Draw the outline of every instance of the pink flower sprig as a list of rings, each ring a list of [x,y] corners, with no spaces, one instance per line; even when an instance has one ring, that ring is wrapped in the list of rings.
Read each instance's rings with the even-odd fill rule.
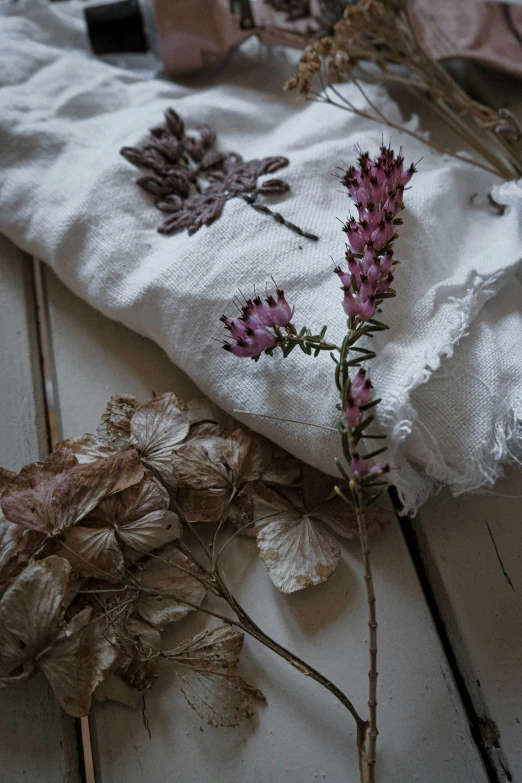
[[[358,157],[358,168],[350,167],[341,180],[355,204],[359,218],[351,216],[343,226],[347,239],[346,254],[347,270],[336,267],[334,271],[339,276],[344,293],[343,306],[347,316],[365,322],[372,319],[383,299],[396,294],[391,287],[394,277],[391,268],[399,262],[394,261],[392,247],[396,235],[396,228],[402,221],[395,216],[403,209],[404,190],[416,170],[413,164],[405,171],[403,157],[395,154],[390,148],[382,146],[378,157],[372,160],[366,152]]]
[[[384,300],[395,295],[391,285],[393,278],[392,268],[398,263],[393,257],[393,242],[397,236],[396,227],[403,222],[396,216],[403,209],[404,191],[416,170],[413,164],[405,171],[403,156],[395,154],[391,148],[382,146],[379,155],[372,160],[367,152],[359,155],[356,168],[352,165],[341,179],[356,206],[358,218],[350,217],[342,228],[347,236],[346,257],[348,269],[335,268],[344,292],[343,307],[348,317],[348,331],[340,347],[324,340],[326,326],[315,336],[306,326],[298,333],[292,322],[294,310],[287,301],[282,289],[277,288],[275,297],[269,293],[264,301],[258,296],[243,301],[238,318],[220,317],[228,334],[222,348],[238,357],[250,357],[257,361],[262,353],[272,355],[275,348],[281,348],[284,358],[298,345],[305,354],[317,356],[323,350],[329,350],[336,365],[335,380],[341,399],[338,409],[343,413],[339,427],[345,463],[337,463],[341,474],[352,488],[352,500],[356,505],[364,500],[357,494],[364,490],[372,492],[386,482],[382,480],[390,468],[385,464],[372,464],[371,460],[386,451],[385,447],[371,451],[361,450],[362,441],[384,437],[367,430],[374,419],[373,413],[365,414],[379,403],[381,399],[373,399],[373,388],[363,364],[376,356],[374,352],[357,344],[362,337],[389,328],[374,318]],[[353,378],[350,374],[354,368],[357,372]],[[370,503],[376,496],[370,495]]]
[[[288,303],[282,289],[276,289],[276,296],[268,294],[264,301],[258,296],[245,300],[240,309],[240,315],[236,318],[230,318],[224,314],[220,319],[228,333],[222,345],[223,349],[238,357],[258,359],[263,352],[271,355],[274,348],[280,347],[285,358],[298,344],[306,354],[311,354],[313,348],[316,356],[321,350],[334,350],[336,346],[324,341],[325,326],[318,335],[314,335],[305,327],[299,334],[291,321],[295,308]]]
[[[393,259],[393,243],[397,236],[395,228],[403,223],[397,215],[403,208],[404,191],[416,170],[413,164],[405,171],[402,155],[396,156],[391,148],[382,146],[378,157],[370,159],[369,153],[360,153],[356,168],[351,166],[341,179],[355,204],[358,216],[349,218],[343,227],[347,240],[346,253],[347,269],[335,268],[344,292],[343,307],[347,317],[347,331],[340,346],[324,341],[326,326],[315,336],[306,326],[298,333],[291,321],[294,312],[279,289],[276,298],[246,300],[238,319],[221,318],[231,338],[222,347],[237,356],[249,356],[257,360],[263,352],[270,354],[279,346],[286,357],[297,345],[307,354],[316,356],[323,350],[329,350],[335,366],[334,378],[340,399],[337,407],[341,415],[338,427],[344,460],[335,460],[342,478],[334,488],[340,498],[354,507],[360,542],[369,612],[369,717],[358,749],[362,781],[373,781],[377,738],[377,623],[369,541],[368,507],[387,489],[389,466],[384,463],[373,464],[373,460],[385,452],[386,446],[368,451],[365,443],[385,438],[383,434],[372,432],[370,426],[375,417],[372,410],[382,400],[373,398],[373,387],[363,364],[373,359],[377,354],[359,342],[388,327],[374,317],[384,300],[395,295],[392,269],[398,262]]]

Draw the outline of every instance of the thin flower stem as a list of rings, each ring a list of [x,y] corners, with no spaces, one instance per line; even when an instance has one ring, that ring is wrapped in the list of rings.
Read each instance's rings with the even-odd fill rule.
[[[257,202],[255,195],[253,196],[242,193],[237,193],[236,197],[240,198],[257,211],[270,216],[277,222],[303,237],[315,241],[319,240],[318,236],[310,232],[305,231],[295,224],[289,221],[281,214],[273,211],[265,205]]]
[[[329,431],[337,432],[337,428],[317,424],[300,420],[291,419],[257,412],[235,409],[233,413],[255,416],[279,421],[299,424],[318,428]]]
[[[507,170],[503,167],[495,169],[467,156],[452,151],[432,141],[425,138],[419,134],[386,118],[385,124],[398,132],[406,134],[432,148],[439,153],[448,155],[464,162],[482,169],[496,176],[506,178],[505,174]],[[322,102],[355,114],[363,118],[376,122],[382,122],[381,118],[372,116],[370,113],[353,106],[348,105],[348,103],[344,98],[331,84],[327,86],[336,93],[342,102],[340,103],[334,101],[328,94],[322,95],[317,93],[311,100]],[[512,176],[511,172],[508,172],[508,179]]]

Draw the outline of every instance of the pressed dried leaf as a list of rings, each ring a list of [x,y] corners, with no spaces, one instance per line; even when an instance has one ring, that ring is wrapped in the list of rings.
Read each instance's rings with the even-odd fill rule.
[[[181,526],[177,515],[169,509],[170,500],[167,491],[149,474],[139,483],[122,492],[104,499],[89,516],[86,522],[110,527],[114,529],[118,540],[129,547],[148,552],[181,537]]]
[[[131,431],[143,461],[150,468],[158,473],[166,483],[173,483],[172,458],[172,453],[175,447],[185,439],[189,431],[189,420],[181,404],[174,394],[166,393],[139,407],[134,414],[131,420]]]
[[[231,434],[232,446],[231,452],[227,458],[227,462],[233,473],[236,486],[247,482],[258,481],[270,464],[272,455],[270,443],[263,437],[243,427],[237,429]]]
[[[243,642],[243,634],[228,624],[222,624],[213,629],[205,631],[186,641],[173,650],[164,654],[174,665],[177,677],[184,695],[188,702],[202,719],[214,727],[233,727],[239,725],[242,720],[255,714],[255,699],[266,699],[260,691],[249,686],[237,673],[237,665]]]
[[[230,479],[226,468],[222,463],[211,460],[208,451],[202,446],[195,443],[188,443],[176,449],[172,456],[173,472],[179,485],[188,485],[196,489],[227,489],[231,487]]]
[[[287,452],[271,443],[272,447],[272,458],[270,463],[261,477],[261,481],[266,484],[271,484],[289,486],[294,486],[299,482],[301,473],[301,462]]]
[[[104,444],[92,434],[87,433],[83,435],[64,440],[58,443],[55,448],[55,451],[60,451],[64,449],[70,450],[74,455],[80,464],[88,463],[111,456],[116,453],[116,449],[110,446]]]
[[[186,414],[190,424],[196,424],[200,422],[216,422],[216,416],[210,402],[206,397],[192,399],[186,403]]]
[[[278,519],[274,519],[259,532],[257,539],[260,555],[264,562],[272,582],[282,593],[289,593],[324,582],[336,569],[340,560],[340,546],[328,532],[305,514],[293,520],[289,514],[282,514]]]
[[[10,482],[16,475],[16,473],[10,470],[0,467],[0,496],[7,487]]]
[[[91,609],[87,608],[74,617],[47,651],[39,658],[38,665],[48,680],[59,703],[68,714],[78,718],[89,714],[93,692],[111,669],[118,655],[115,636],[111,625],[106,618],[91,620]]]
[[[233,446],[230,436],[222,427],[214,422],[203,421],[191,426],[189,434],[185,443],[201,446],[205,448],[211,461],[218,462],[223,462]]]
[[[285,496],[273,489],[266,487],[260,482],[248,484],[244,491],[245,495],[252,501],[254,523],[253,529],[257,531],[257,541],[261,557],[264,561],[269,575],[275,585],[281,592],[289,593],[324,582],[336,569],[340,560],[340,547],[326,528],[321,518],[304,508],[301,497],[295,492],[290,492]]]
[[[183,515],[189,522],[194,523],[200,522],[205,523],[218,522],[222,517],[226,509],[230,497],[230,493],[229,489],[213,489],[215,488],[197,490],[187,486],[188,487],[181,487],[177,496],[177,502]]]
[[[118,664],[115,672],[129,687],[142,693],[151,688],[155,684],[158,674],[158,653],[161,649],[161,636],[158,630],[154,628],[149,624],[135,617],[128,617],[117,625],[117,642],[119,651]]]
[[[80,525],[76,525],[65,533],[64,541],[65,547],[59,554],[68,560],[76,573],[83,576],[91,576],[107,579],[111,581],[119,581],[123,577],[125,568],[123,555],[113,528],[92,528]]]
[[[105,445],[119,450],[128,446],[131,435],[131,428],[130,423],[133,415],[139,406],[139,401],[134,397],[130,395],[113,395],[110,399],[97,428],[97,434],[100,441]]]
[[[168,509],[169,503],[168,493],[149,473],[141,482],[121,492],[104,499],[87,517],[83,526],[77,525],[66,534],[65,543],[67,548],[63,555],[69,559],[79,574],[101,577],[117,580],[122,578],[124,571],[124,546],[134,549],[141,553],[148,552],[180,537],[182,531],[178,516]]]
[[[183,601],[199,606],[203,600],[206,590],[205,586],[196,578],[177,566],[187,569],[193,573],[202,574],[197,567],[182,553],[173,545],[164,548],[157,553],[162,559],[154,557],[149,560],[140,572],[139,579],[144,586],[151,589],[174,594],[175,598],[142,595],[137,603],[136,608],[141,617],[152,625],[161,630],[170,622],[178,622],[194,609]]]
[[[3,680],[3,684],[9,684],[10,674],[21,667],[25,675],[29,676],[36,668],[38,655],[54,642],[60,631],[60,625],[64,612],[64,604],[71,568],[68,562],[61,558],[53,556],[28,566],[5,592],[0,602],[0,676]]]
[[[79,465],[70,451],[63,449],[54,453],[45,461],[28,465],[12,480],[2,496],[0,502],[5,518],[12,522],[45,534],[54,534],[70,527],[85,517],[105,496],[124,489],[140,481],[143,476],[143,468],[136,451],[132,449],[121,452],[105,459],[90,463]]]

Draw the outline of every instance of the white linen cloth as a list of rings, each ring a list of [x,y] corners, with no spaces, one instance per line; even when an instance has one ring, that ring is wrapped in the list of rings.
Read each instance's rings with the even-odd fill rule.
[[[375,154],[387,130],[342,111],[282,93],[281,84],[290,73],[298,55],[281,50],[269,52],[251,41],[219,73],[172,82],[159,79],[145,80],[91,57],[81,19],[70,12],[35,1],[2,8],[0,19],[0,230],[23,249],[43,259],[72,290],[108,316],[155,340],[202,390],[227,410],[242,409],[331,426],[336,420],[332,365],[327,355],[313,360],[296,350],[289,359],[262,357],[258,364],[226,354],[211,337],[222,337],[218,317],[228,309],[238,288],[249,293],[274,277],[296,308],[295,324],[317,330],[327,322],[330,337],[340,339],[345,320],[331,258],[343,263],[344,239],[338,218],[345,219],[351,204],[333,174],[338,166],[353,161],[355,143]],[[392,478],[410,512],[444,483],[456,493],[492,483],[501,472],[500,461],[520,455],[522,443],[522,286],[514,274],[522,252],[522,187],[516,183],[501,184],[492,175],[432,151],[407,136],[392,134],[393,145],[403,144],[406,161],[422,159],[409,191],[395,255],[402,260],[396,275],[397,298],[386,302],[382,317],[392,328],[372,341],[378,355],[370,374],[379,397],[379,424],[389,435]],[[286,154],[291,164],[278,174],[292,185],[288,196],[270,203],[290,220],[320,235],[318,243],[302,238],[235,198],[226,204],[222,217],[193,236],[183,232],[168,238],[155,232],[161,216],[135,181],[139,172],[118,154],[121,147],[143,141],[150,127],[161,123],[165,108],[175,107],[193,131],[202,122],[216,127],[220,149],[241,153],[245,159]],[[338,444],[335,432],[256,417],[237,416],[303,459],[333,474]],[[384,114],[401,123],[400,110],[381,88],[367,88]],[[494,198],[509,207],[501,218],[486,204],[485,196],[495,184]],[[355,88],[346,87],[356,101]]]

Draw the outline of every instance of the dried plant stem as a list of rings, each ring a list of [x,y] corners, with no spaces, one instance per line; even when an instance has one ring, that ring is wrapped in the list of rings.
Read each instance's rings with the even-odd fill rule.
[[[376,742],[378,733],[377,724],[377,637],[376,603],[371,565],[369,541],[367,525],[363,506],[356,505],[356,512],[364,569],[364,577],[366,588],[369,613],[368,623],[369,627],[369,648],[370,658],[369,681],[369,724],[367,757],[368,771],[368,783],[373,783],[376,758]]]
[[[270,208],[263,204],[258,203],[256,199],[256,194],[250,195],[239,193],[236,197],[240,198],[259,212],[270,216],[277,222],[291,230],[300,236],[315,241],[319,240],[318,236],[310,232],[305,231],[295,224],[287,220],[284,216],[277,212],[272,211]]]
[[[325,103],[374,122],[383,122],[388,127],[401,133],[403,133],[417,140],[438,152],[444,154],[471,165],[473,165],[489,173],[504,179],[510,179],[513,173],[497,160],[494,168],[474,159],[448,149],[403,126],[399,125],[388,118],[381,115],[376,117],[365,111],[354,106],[343,97],[339,92],[334,89],[332,85],[328,87],[333,90],[340,98],[341,102],[334,101],[326,92],[323,94],[315,93],[310,100]]]

